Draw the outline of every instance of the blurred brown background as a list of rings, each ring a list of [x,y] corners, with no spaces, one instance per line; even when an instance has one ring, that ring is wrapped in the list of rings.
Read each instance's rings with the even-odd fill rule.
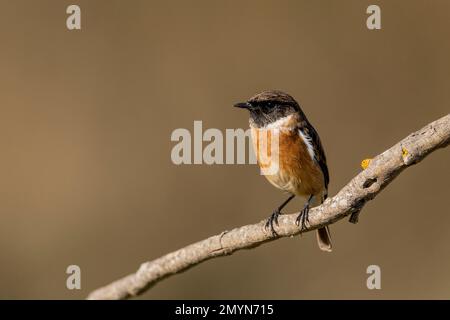
[[[248,115],[230,106],[264,89],[281,89],[296,97],[321,136],[328,157],[332,195],[360,171],[360,161],[384,150],[411,132],[450,112],[450,1],[221,1],[75,1],[82,9],[82,31],[66,30],[66,7],[74,1],[1,1],[0,12],[0,213],[0,298],[84,298],[90,291],[136,270],[139,264],[226,229],[258,221],[266,217],[286,197],[263,179],[255,165],[172,165],[170,133],[177,128],[192,129],[194,120],[202,120],[204,128],[248,128]],[[207,262],[183,274],[164,280],[141,298],[253,298],[257,299],[450,298],[450,218],[448,206],[450,152],[442,149],[417,166],[406,171],[363,210],[358,226],[342,221],[333,226],[334,252],[326,255],[317,249],[314,234],[282,240],[228,257]],[[382,7],[382,31],[369,31],[366,27],[366,7],[375,3]],[[67,291],[65,270],[70,263],[82,267],[82,290]],[[382,267],[382,290],[366,289],[366,267],[374,263]],[[297,199],[286,211],[297,211],[303,204]]]

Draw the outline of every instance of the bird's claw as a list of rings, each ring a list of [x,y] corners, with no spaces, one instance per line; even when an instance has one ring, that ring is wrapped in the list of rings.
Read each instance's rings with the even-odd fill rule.
[[[278,218],[281,213],[279,210],[275,210],[272,214],[267,220],[266,224],[265,225],[265,229],[268,229],[270,226],[270,229],[272,233],[273,236],[278,236],[278,234],[275,230],[274,225],[274,221],[277,226],[278,226]]]
[[[302,210],[296,219],[296,225],[301,227],[301,232],[307,229],[307,225],[309,225],[309,204],[307,204]]]

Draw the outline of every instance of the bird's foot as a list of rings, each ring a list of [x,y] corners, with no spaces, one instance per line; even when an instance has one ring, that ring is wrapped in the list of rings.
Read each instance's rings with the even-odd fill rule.
[[[305,230],[307,228],[307,224],[309,224],[309,211],[310,207],[308,202],[301,211],[296,220],[296,225],[301,227],[301,232]]]
[[[273,236],[278,236],[278,234],[275,230],[274,226],[274,222],[278,227],[278,218],[281,213],[279,209],[276,209],[268,219],[265,225],[265,229],[268,229],[270,226],[270,229],[272,233]]]

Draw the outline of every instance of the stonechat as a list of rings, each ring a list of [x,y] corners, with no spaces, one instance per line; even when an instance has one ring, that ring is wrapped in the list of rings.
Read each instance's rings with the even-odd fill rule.
[[[262,137],[269,135],[277,135],[278,147],[270,154],[271,161],[277,161],[277,170],[265,176],[271,184],[280,189],[289,193],[290,197],[278,207],[267,220],[266,228],[270,228],[273,234],[277,235],[273,224],[278,225],[278,218],[283,208],[296,196],[304,197],[308,199],[296,220],[296,224],[300,226],[302,231],[306,228],[306,224],[309,223],[308,216],[310,207],[322,204],[328,194],[329,175],[324,151],[318,134],[294,98],[282,91],[264,91],[254,96],[245,102],[234,104],[235,107],[247,109],[250,113],[250,124],[253,147],[255,151],[259,149]],[[317,238],[320,249],[329,253],[332,249],[331,237],[328,226],[317,229]],[[262,167],[260,159],[257,151],[258,164]]]

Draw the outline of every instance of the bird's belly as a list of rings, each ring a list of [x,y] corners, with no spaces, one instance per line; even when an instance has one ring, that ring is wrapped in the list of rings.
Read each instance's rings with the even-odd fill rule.
[[[268,147],[271,151],[270,158],[271,166],[278,169],[264,175],[271,184],[280,189],[299,196],[312,195],[318,194],[324,190],[324,179],[320,168],[317,163],[313,160],[308,152],[307,147],[296,131],[292,130],[280,130],[276,133],[271,131],[271,134],[278,134],[278,148],[270,148],[270,142]],[[258,132],[258,129],[252,128],[252,139],[258,162],[261,168],[260,153],[261,151],[259,141],[262,134],[268,134],[266,133]]]
[[[278,188],[284,191],[299,195],[301,194],[305,194],[302,190],[302,182],[291,175],[287,173],[283,170],[278,170],[278,172],[274,174],[269,175],[265,175],[266,179],[273,185]]]

